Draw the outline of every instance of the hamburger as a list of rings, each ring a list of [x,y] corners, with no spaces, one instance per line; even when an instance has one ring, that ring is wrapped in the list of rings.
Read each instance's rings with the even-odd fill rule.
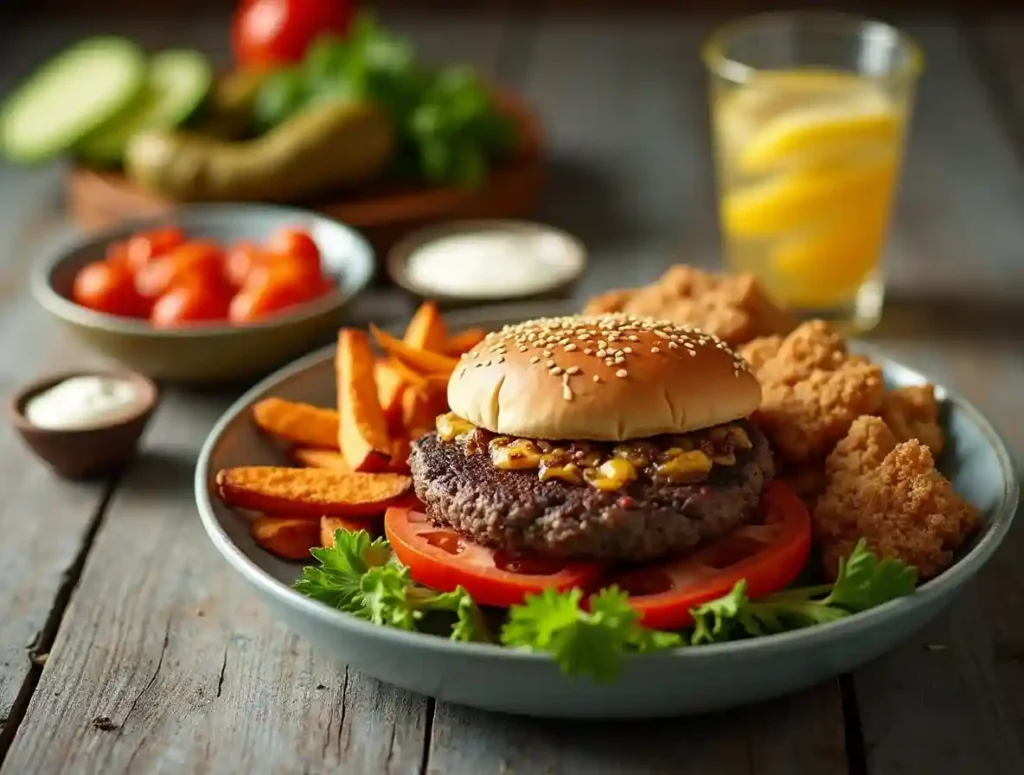
[[[437,418],[437,430],[415,441],[410,460],[415,490],[431,522],[455,531],[468,541],[515,555],[575,561],[645,562],[691,550],[699,544],[724,535],[754,519],[762,493],[774,474],[768,441],[748,418],[760,403],[762,389],[744,361],[717,337],[665,321],[618,314],[537,319],[493,332],[462,357],[447,387],[450,412]]]

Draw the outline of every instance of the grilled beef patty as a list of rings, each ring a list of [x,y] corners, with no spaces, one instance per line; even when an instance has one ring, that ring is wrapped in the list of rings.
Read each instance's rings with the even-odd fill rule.
[[[519,553],[532,553],[563,558],[644,561],[689,549],[703,540],[726,534],[746,521],[757,506],[761,493],[773,474],[772,456],[766,438],[751,422],[740,422],[752,442],[752,449],[736,452],[736,465],[714,467],[706,481],[689,485],[639,479],[618,493],[551,480],[542,482],[535,471],[495,469],[487,454],[467,455],[463,444],[441,441],[435,433],[424,436],[413,445],[411,464],[416,493],[434,524],[450,527],[476,543]]]

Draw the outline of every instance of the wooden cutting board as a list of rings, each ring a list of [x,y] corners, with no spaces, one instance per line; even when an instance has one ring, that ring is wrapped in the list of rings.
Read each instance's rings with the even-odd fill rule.
[[[510,218],[527,216],[539,202],[545,171],[542,128],[535,114],[521,99],[503,92],[499,97],[500,108],[518,124],[520,140],[516,155],[494,168],[485,186],[479,189],[452,187],[433,187],[394,183],[381,183],[307,202],[288,202],[316,210],[361,230],[378,250],[381,259],[392,244],[411,230],[444,220],[468,218]],[[74,222],[84,231],[96,231],[114,226],[124,220],[154,216],[169,212],[179,203],[142,189],[120,172],[105,171],[78,165],[70,167],[66,180],[66,202]]]

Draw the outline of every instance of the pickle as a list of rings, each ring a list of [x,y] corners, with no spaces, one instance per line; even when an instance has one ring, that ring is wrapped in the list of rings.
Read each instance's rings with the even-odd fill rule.
[[[131,139],[126,152],[125,167],[130,177],[145,188],[182,201],[288,201],[310,197],[329,190],[357,185],[377,177],[392,156],[395,140],[394,129],[386,114],[370,104],[331,102],[309,109],[254,140],[230,142],[203,135],[166,131],[142,132]]]

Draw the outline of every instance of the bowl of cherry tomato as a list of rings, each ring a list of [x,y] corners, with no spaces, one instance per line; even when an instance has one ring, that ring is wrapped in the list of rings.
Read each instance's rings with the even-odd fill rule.
[[[265,205],[208,205],[184,206],[171,215],[127,224],[78,243],[38,266],[33,278],[33,292],[40,303],[91,347],[152,378],[176,382],[204,383],[253,378],[331,339],[341,323],[344,305],[371,282],[375,264],[372,246],[356,231],[331,219],[298,209]]]

